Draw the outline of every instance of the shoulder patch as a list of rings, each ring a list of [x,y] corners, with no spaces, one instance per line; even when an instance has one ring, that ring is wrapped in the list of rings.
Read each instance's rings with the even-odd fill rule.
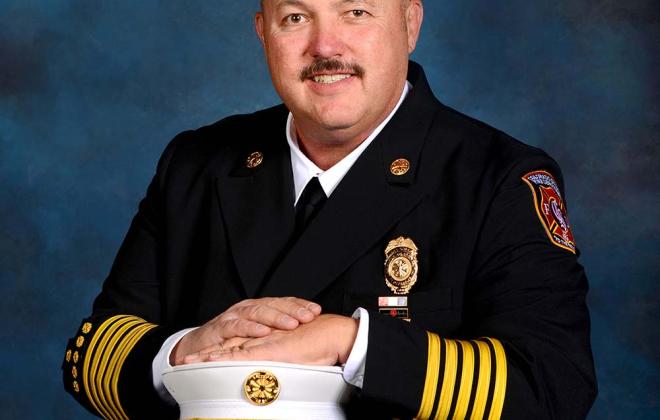
[[[567,211],[558,186],[553,176],[548,172],[541,170],[537,170],[528,173],[521,178],[531,189],[537,214],[552,243],[575,254],[576,248],[567,215]]]

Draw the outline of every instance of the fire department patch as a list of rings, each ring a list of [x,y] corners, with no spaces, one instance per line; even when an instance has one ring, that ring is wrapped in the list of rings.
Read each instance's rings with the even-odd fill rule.
[[[551,241],[556,245],[575,254],[575,244],[568,220],[566,208],[562,199],[559,188],[553,176],[545,171],[539,170],[528,173],[521,178],[526,182],[532,191],[536,210],[539,217]]]

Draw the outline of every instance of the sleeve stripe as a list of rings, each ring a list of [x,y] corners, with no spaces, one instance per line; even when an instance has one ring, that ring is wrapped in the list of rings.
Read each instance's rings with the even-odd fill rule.
[[[91,374],[94,378],[93,384],[99,395],[105,410],[111,414],[113,418],[118,418],[117,414],[118,410],[113,404],[111,396],[104,392],[103,385],[103,380],[107,373],[112,370],[110,368],[111,360],[106,356],[113,352],[121,336],[129,329],[140,324],[140,320],[129,319],[118,328],[112,330],[108,330],[107,334],[108,338],[112,334],[111,338],[101,353],[97,353],[94,357],[93,368],[95,363],[99,361],[97,370]]]
[[[102,376],[108,360],[102,357],[108,349],[109,346],[114,346],[113,340],[117,331],[122,329],[127,324],[132,323],[132,318],[127,316],[111,325],[106,331],[97,347],[93,352],[92,357],[92,362],[89,368],[90,388],[102,415],[108,419],[115,419],[117,418],[105,399],[105,395],[102,391]]]
[[[473,420],[479,420],[484,418],[490,381],[491,367],[491,361],[489,348],[486,344],[480,341],[475,341],[478,347],[480,359],[479,360],[480,366],[474,405],[470,419]]]
[[[500,341],[495,339],[487,338],[493,345],[495,349],[496,359],[496,371],[495,388],[493,396],[493,400],[489,416],[489,420],[495,419],[499,419],[501,416],[506,389],[507,375],[507,367],[505,351]]]
[[[428,340],[428,355],[427,368],[422,399],[416,419],[446,419],[451,415],[453,419],[463,419],[468,417],[473,420],[484,419],[495,420],[501,417],[506,392],[507,372],[507,362],[504,348],[499,340],[491,338],[482,338],[478,340],[465,341],[442,339],[437,335],[427,332]]]
[[[103,383],[103,393],[107,397],[109,408],[113,413],[124,413],[118,398],[118,395],[112,393],[110,386],[111,379],[119,376],[121,366],[117,365],[118,360],[114,355],[120,352],[126,345],[126,341],[130,339],[139,332],[141,328],[145,325],[143,321],[134,320],[127,324],[124,331],[119,331],[114,338],[118,338],[122,335],[126,335],[122,339],[121,343],[117,346],[113,355],[109,360],[105,375],[97,377],[97,382],[100,389],[101,379]],[[124,332],[130,329],[128,333]],[[118,417],[127,417],[124,415]]]
[[[439,374],[440,356],[440,340],[437,335],[427,332],[428,340],[428,358],[426,376],[421,406],[417,418],[427,419],[431,416],[435,397]]]
[[[116,376],[118,377],[120,372],[121,366],[118,366],[118,361],[116,357],[113,357],[108,366],[107,373],[103,378],[103,390],[105,394],[111,396],[110,403],[115,412],[119,412],[123,413],[123,410],[119,401],[118,395],[112,392],[111,385],[111,379]],[[131,330],[126,335],[122,342],[117,348],[115,354],[122,351],[122,349],[126,346],[126,342],[139,333],[142,324],[138,322],[136,327],[134,323]]]
[[[153,324],[146,324],[140,327],[139,327],[134,336],[126,344],[124,349],[119,355],[117,370],[116,374],[112,376],[112,393],[121,411],[125,418],[129,418],[125,414],[119,402],[118,384],[119,380],[119,374],[124,363],[130,352],[138,341],[148,332],[157,326]]]
[[[83,367],[83,384],[88,400],[97,412],[106,419],[128,419],[120,403],[117,390],[119,377],[124,361],[139,339],[155,326],[138,317],[125,315],[118,315],[110,318],[103,323],[94,334],[87,350]]]
[[[89,378],[92,354],[93,354],[98,341],[104,334],[106,329],[117,321],[128,317],[124,315],[118,315],[110,318],[100,325],[91,340],[88,348],[86,352],[83,367],[83,388],[84,388],[88,399],[92,406],[99,414],[104,415],[97,404],[96,393],[93,397],[89,381]]]
[[[473,350],[472,346],[469,342],[459,341],[463,351],[463,362],[461,380],[456,409],[453,416],[453,419],[459,420],[466,418],[467,410],[469,405],[475,367]]]
[[[445,340],[446,348],[446,362],[438,410],[434,419],[446,419],[448,416],[451,408],[457,370],[457,366],[458,362],[457,357],[457,346],[455,340]]]

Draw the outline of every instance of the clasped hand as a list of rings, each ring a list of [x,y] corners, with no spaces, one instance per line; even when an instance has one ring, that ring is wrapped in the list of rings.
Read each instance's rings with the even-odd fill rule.
[[[181,339],[170,355],[170,364],[175,365],[215,361],[271,361],[328,366],[345,363],[352,348],[357,333],[358,321],[348,317],[330,314],[321,314],[321,307],[316,303],[294,297],[249,299],[238,303],[197,329],[190,332]]]

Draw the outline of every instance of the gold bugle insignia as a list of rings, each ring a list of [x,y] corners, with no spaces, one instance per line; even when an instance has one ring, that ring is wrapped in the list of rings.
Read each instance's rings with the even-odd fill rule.
[[[389,242],[385,250],[385,280],[387,285],[394,294],[401,295],[408,294],[410,290],[417,280],[418,268],[418,264],[417,255],[418,249],[412,239],[403,237],[399,237]]]
[[[266,371],[256,371],[247,377],[244,383],[243,389],[245,394],[249,401],[256,405],[263,406],[271,404],[278,398],[280,391],[280,387],[279,382],[276,376],[270,372]]]

